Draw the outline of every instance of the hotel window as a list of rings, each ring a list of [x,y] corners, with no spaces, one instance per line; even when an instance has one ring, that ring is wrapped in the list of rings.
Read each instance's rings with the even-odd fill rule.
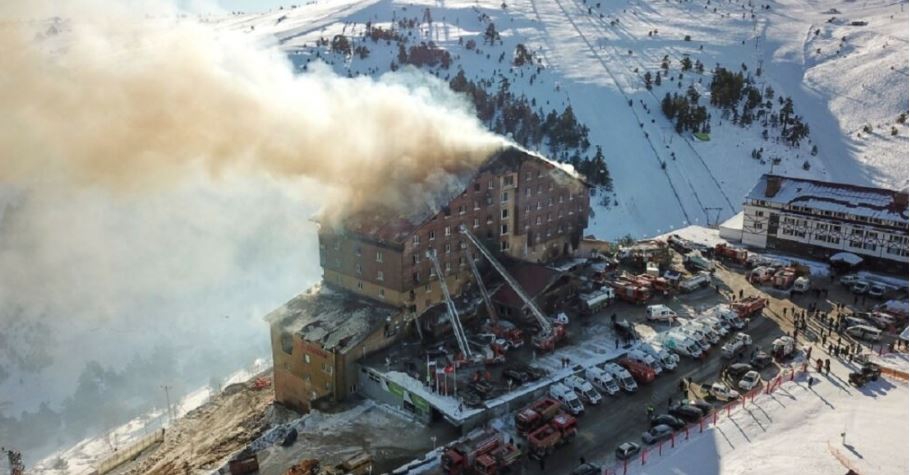
[[[502,226],[501,224],[501,234],[504,235],[508,234],[508,226],[507,224],[503,224]]]
[[[412,241],[414,245],[418,245],[420,241],[419,236],[420,235],[417,234],[413,235]]]
[[[530,197],[531,195],[531,189],[526,187],[525,192],[526,197]]]
[[[479,226],[479,220],[478,218],[474,218],[473,222],[473,226],[474,228],[478,228]]]
[[[429,240],[435,240],[435,232],[436,231],[433,230],[429,231]]]
[[[384,279],[384,275],[383,271],[377,271],[376,279],[379,281],[383,281]]]
[[[494,189],[495,186],[494,181],[493,179],[490,179],[488,183],[488,189]]]
[[[444,230],[445,234],[446,238],[447,237],[451,235],[451,228],[448,226],[446,226]]]
[[[444,247],[444,251],[446,254],[450,253],[451,249],[451,247],[449,243],[446,243]]]
[[[535,220],[535,224],[538,225],[542,224],[541,223],[541,216],[537,216]]]
[[[446,262],[445,265],[445,272],[448,273],[451,271],[451,264],[448,262]]]
[[[503,186],[512,186],[514,182],[514,178],[512,175],[508,175],[503,177]]]
[[[501,219],[507,219],[508,217],[508,209],[502,209],[501,212]]]
[[[464,205],[459,205],[459,214],[461,215],[465,214],[466,210]]]
[[[474,210],[479,210],[480,208],[479,201],[475,200],[474,203]]]
[[[355,270],[356,274],[361,275],[362,273],[362,265],[359,263],[357,263],[355,267]]]
[[[416,253],[412,255],[412,264],[416,265],[417,264],[420,262],[419,258],[419,254]]]

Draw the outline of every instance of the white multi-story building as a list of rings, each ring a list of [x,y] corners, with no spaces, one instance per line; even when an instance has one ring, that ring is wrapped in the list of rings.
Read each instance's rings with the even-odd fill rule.
[[[743,209],[743,244],[759,248],[775,249],[814,258],[826,258],[836,253],[847,252],[860,256],[872,268],[906,274],[908,267],[908,195],[906,191],[900,192],[884,189],[771,175],[763,175],[756,185],[746,197]]]

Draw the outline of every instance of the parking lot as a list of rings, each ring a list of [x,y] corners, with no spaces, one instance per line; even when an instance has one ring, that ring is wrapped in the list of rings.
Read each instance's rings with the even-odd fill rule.
[[[538,460],[525,459],[522,464],[521,473],[569,473],[582,460],[603,460],[605,454],[612,453],[619,444],[629,440],[641,444],[641,434],[649,428],[647,408],[653,406],[655,415],[665,414],[671,402],[699,396],[698,385],[719,381],[724,366],[732,362],[721,357],[720,345],[732,337],[728,335],[722,342],[716,345],[699,360],[683,357],[676,371],[661,374],[654,382],[639,386],[639,390],[632,394],[620,393],[606,399],[598,406],[587,406],[585,414],[578,418],[579,433],[573,442],[558,449],[541,464]],[[813,304],[823,312],[833,311],[837,303],[845,304],[847,311],[865,311],[877,302],[869,301],[864,306],[860,299],[855,306],[853,295],[835,280],[813,279],[813,287],[828,289],[827,298],[817,298],[813,292],[791,298],[760,290],[746,280],[744,269],[719,266],[715,273],[718,288],[707,288],[688,294],[662,299],[655,299],[648,303],[664,303],[682,315],[697,312],[705,308],[743,296],[759,295],[768,299],[768,305],[760,316],[753,317],[743,331],[751,336],[753,343],[745,357],[747,361],[753,349],[768,351],[772,341],[782,335],[793,335],[793,310],[800,312]],[[665,329],[667,325],[647,323],[644,307],[617,303],[591,317],[577,322],[581,327],[609,322],[610,316],[615,313],[620,320],[627,319],[638,326],[647,325],[658,331]],[[815,345],[813,359],[819,357],[828,358],[820,344],[821,323],[810,318],[806,329],[800,331],[797,340],[800,349]],[[782,369],[776,362],[760,372],[764,381],[774,378]],[[692,382],[691,391],[683,394],[680,383],[685,378]],[[842,343],[858,343],[844,334]],[[804,359],[801,353],[796,361]]]

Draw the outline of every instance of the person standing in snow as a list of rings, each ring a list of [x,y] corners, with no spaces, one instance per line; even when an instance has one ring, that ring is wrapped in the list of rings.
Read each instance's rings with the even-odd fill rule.
[[[825,373],[826,377],[830,372],[830,359],[825,358],[827,359],[824,360],[824,365]]]

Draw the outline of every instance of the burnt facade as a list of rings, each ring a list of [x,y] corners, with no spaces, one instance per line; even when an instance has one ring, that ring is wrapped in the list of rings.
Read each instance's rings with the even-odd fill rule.
[[[460,188],[430,204],[430,209],[410,217],[367,219],[332,227],[322,227],[319,234],[320,256],[325,282],[378,301],[419,313],[442,300],[436,272],[426,252],[435,252],[450,289],[455,293],[470,279],[466,253],[477,254],[459,230],[463,225],[485,243],[489,249],[525,261],[548,262],[571,253],[578,247],[589,216],[589,189],[581,177],[572,171],[541,157],[515,149],[506,149],[493,156],[473,173],[462,178]]]

